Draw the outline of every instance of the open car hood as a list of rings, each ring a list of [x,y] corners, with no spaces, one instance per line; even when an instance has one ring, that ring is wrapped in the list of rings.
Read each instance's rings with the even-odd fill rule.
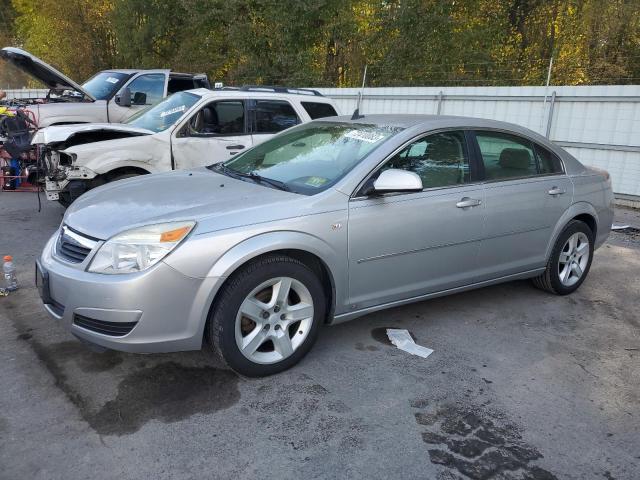
[[[153,131],[124,124],[94,123],[90,124],[79,124],[51,126],[39,130],[33,135],[32,144],[43,144],[54,146],[62,144],[66,147],[74,145],[134,136],[149,135],[154,134]]]
[[[44,83],[49,89],[56,90],[74,90],[95,102],[95,98],[78,84],[65,75],[41,60],[37,57],[21,49],[12,47],[5,47],[0,52],[0,58],[2,58],[17,68]]]

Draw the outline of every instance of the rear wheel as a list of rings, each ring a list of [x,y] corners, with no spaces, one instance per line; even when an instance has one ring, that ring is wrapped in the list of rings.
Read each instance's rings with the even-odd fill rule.
[[[321,282],[313,271],[300,261],[283,255],[275,255],[265,257],[251,263],[234,274],[225,285],[219,295],[208,322],[208,339],[222,360],[231,368],[240,374],[253,377],[273,374],[291,367],[306,355],[316,339],[319,327],[325,317],[325,298]]]
[[[587,225],[580,221],[574,220],[569,223],[561,233],[556,241],[545,270],[540,276],[533,279],[534,285],[538,288],[560,295],[570,294],[579,288],[589,272],[593,255],[593,233]]]

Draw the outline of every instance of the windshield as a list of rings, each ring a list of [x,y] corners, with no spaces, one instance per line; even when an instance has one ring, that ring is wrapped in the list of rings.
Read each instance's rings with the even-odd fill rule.
[[[280,183],[288,190],[308,195],[312,195],[327,189],[340,179],[372,151],[390,137],[403,129],[396,127],[333,122],[311,122],[291,129],[269,140],[226,162],[219,169],[229,174],[252,175],[248,178],[262,178]]]
[[[82,88],[92,95],[96,100],[108,100],[115,94],[130,76],[129,74],[113,72],[99,72],[83,84]]]
[[[126,123],[136,127],[148,129],[157,133],[165,130],[175,124],[201,97],[193,93],[179,92],[172,95],[163,101],[155,105],[141,111],[130,118]]]

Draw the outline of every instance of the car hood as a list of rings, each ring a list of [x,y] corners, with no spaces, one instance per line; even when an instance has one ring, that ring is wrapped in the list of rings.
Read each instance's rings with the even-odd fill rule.
[[[111,138],[113,138],[113,133],[130,134],[131,136],[146,135],[150,135],[154,133],[153,131],[124,124],[94,123],[92,124],[79,124],[52,126],[41,129],[36,132],[32,140],[32,144],[40,144],[53,145],[63,143],[69,143],[78,144],[78,141],[73,141],[75,137],[88,136],[90,133],[91,142],[96,142]]]
[[[37,57],[21,49],[12,47],[5,47],[0,52],[0,58],[2,58],[17,68],[44,83],[49,88],[55,90],[74,90],[95,102],[95,98],[74,81]]]
[[[89,191],[76,200],[67,210],[63,222],[83,234],[105,240],[118,233],[140,226],[172,221],[191,220],[201,223],[196,230],[201,233],[284,218],[292,216],[291,205],[301,198],[308,198],[292,193],[274,189],[248,181],[239,180],[222,175],[205,168],[188,171],[177,171],[133,178],[112,183]]]

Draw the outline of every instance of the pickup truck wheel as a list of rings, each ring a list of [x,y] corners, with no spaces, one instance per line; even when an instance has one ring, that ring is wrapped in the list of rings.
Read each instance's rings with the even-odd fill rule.
[[[249,264],[232,275],[222,289],[211,312],[207,327],[207,335],[209,342],[223,362],[236,372],[251,377],[271,375],[287,369],[299,362],[308,352],[317,338],[319,327],[325,316],[325,297],[321,282],[314,272],[300,261],[283,255],[269,255]]]
[[[594,249],[593,244],[593,232],[583,221],[572,220],[565,228],[558,237],[552,251],[545,271],[539,276],[532,280],[535,287],[559,295],[567,295],[578,289],[585,279],[591,266]]]

